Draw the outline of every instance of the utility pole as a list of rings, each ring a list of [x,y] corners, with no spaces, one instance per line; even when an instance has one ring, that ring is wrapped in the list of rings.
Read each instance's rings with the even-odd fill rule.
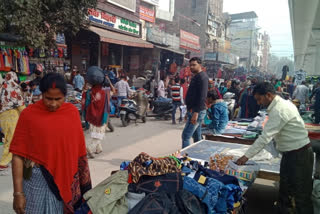
[[[248,72],[252,71],[251,70],[251,66],[252,56],[252,37],[253,31],[251,28],[250,33],[250,42],[249,55],[249,59]]]

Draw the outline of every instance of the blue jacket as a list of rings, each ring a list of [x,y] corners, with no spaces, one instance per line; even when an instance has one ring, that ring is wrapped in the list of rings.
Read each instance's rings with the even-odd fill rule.
[[[228,107],[226,103],[224,102],[220,102],[211,106],[211,112],[209,116],[211,118],[212,122],[209,126],[210,130],[211,128],[215,134],[222,134],[225,129],[227,125],[229,120],[228,113]]]

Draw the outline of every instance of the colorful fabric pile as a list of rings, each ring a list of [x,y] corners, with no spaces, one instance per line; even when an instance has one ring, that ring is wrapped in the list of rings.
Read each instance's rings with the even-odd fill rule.
[[[205,166],[198,162],[192,160],[186,156],[182,157],[177,153],[170,156],[159,158],[152,157],[145,153],[140,153],[133,161],[121,163],[120,169],[84,195],[85,202],[75,214],[86,214],[90,213],[97,214],[107,213],[112,214],[120,214],[127,213],[131,214],[150,213],[187,214],[218,214],[230,213],[238,206],[242,200],[242,192],[237,178],[233,176],[220,173]]]

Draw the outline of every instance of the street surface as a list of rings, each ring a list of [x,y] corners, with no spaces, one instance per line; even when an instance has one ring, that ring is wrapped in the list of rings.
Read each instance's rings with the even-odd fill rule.
[[[119,165],[124,161],[132,160],[141,152],[145,152],[153,156],[162,156],[174,153],[181,148],[181,135],[184,125],[172,125],[170,121],[156,120],[152,118],[148,118],[147,123],[143,124],[144,123],[131,124],[127,127],[122,127],[120,119],[116,118],[112,118],[112,123],[116,129],[113,133],[109,132],[106,134],[103,146],[103,153],[97,155],[95,159],[90,159],[89,162],[92,181],[94,186],[108,177],[113,170],[119,170]],[[248,214],[269,214],[273,213],[272,207],[277,195],[278,190],[274,182],[258,179],[249,190],[246,196],[248,200],[247,208]],[[10,214],[15,212],[12,209],[12,192],[13,194],[11,171],[10,174],[6,176],[0,176],[0,214]],[[2,146],[0,146],[0,154],[2,154]]]

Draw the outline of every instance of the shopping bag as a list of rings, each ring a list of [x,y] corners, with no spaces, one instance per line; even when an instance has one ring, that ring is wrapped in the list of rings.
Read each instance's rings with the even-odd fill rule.
[[[186,105],[184,105],[180,106],[180,107],[182,114],[182,118],[184,118],[187,112],[187,108]]]

